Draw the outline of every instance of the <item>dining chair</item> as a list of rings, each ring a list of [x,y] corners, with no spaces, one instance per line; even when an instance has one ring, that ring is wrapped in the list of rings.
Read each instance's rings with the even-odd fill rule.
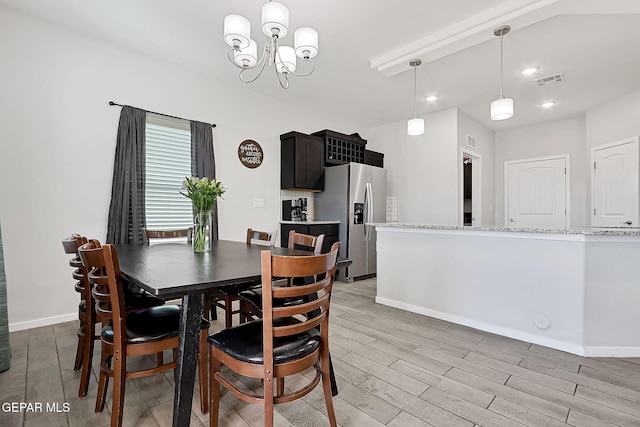
[[[88,270],[88,281],[92,287],[92,295],[96,303],[96,314],[104,320],[101,335],[101,358],[99,379],[95,410],[99,413],[104,409],[109,378],[114,379],[111,410],[111,427],[122,426],[126,379],[145,377],[176,368],[176,357],[179,339],[178,334],[181,308],[177,305],[167,304],[127,313],[125,309],[123,287],[119,266],[118,255],[114,245],[107,244],[103,246],[96,240],[92,239],[78,249],[83,264]],[[200,349],[198,359],[201,405],[202,413],[208,412],[208,391],[206,345],[209,323],[203,320],[200,325]],[[165,350],[172,350],[174,355],[172,362],[159,364],[150,368],[134,370],[132,366],[127,366],[128,357],[159,354]]]
[[[77,332],[78,338],[74,367],[75,371],[81,370],[78,397],[85,397],[87,393],[91,374],[91,370],[94,347],[94,340],[100,338],[95,332],[96,324],[102,322],[96,314],[94,302],[91,293],[91,287],[87,279],[87,270],[83,265],[77,248],[88,242],[87,238],[79,234],[75,233],[63,240],[62,244],[65,252],[73,256],[69,263],[73,270],[72,276],[75,281],[75,290],[81,294],[81,300],[78,307],[78,314],[80,325]],[[163,305],[164,301],[149,295],[133,294],[128,292],[125,296],[125,307],[128,312],[159,305]]]
[[[210,292],[205,295],[203,312],[208,319],[217,319],[216,311],[217,307],[221,308],[225,314],[225,327],[231,327],[234,315],[238,314],[240,318],[238,323],[243,323],[245,320],[239,302],[236,310],[233,306],[238,299],[238,293],[251,289],[261,284],[259,280],[230,286],[219,288]],[[246,245],[252,245],[275,246],[277,232],[270,232],[258,231],[248,227],[246,237]]]
[[[262,290],[258,287],[253,287],[238,293],[238,298],[240,302],[240,309],[242,322],[262,317]],[[311,251],[317,254],[321,253],[325,235],[321,234],[317,236],[309,235],[290,230],[288,241],[288,249],[298,249]]]
[[[330,383],[328,320],[332,288],[335,276],[337,256],[340,243],[336,241],[329,253],[309,256],[277,256],[268,251],[262,251],[261,258],[263,301],[263,318],[221,330],[208,337],[210,356],[210,427],[217,427],[219,419],[220,387],[223,386],[241,400],[251,403],[261,403],[264,407],[264,426],[272,427],[274,404],[289,402],[301,398],[313,390],[318,383],[322,382],[326,407],[331,426],[336,426]],[[300,373],[314,366],[315,376],[299,388],[285,392],[283,381],[285,377]],[[262,380],[262,394],[254,392],[221,369],[223,365],[235,373],[243,376]],[[301,286],[280,286],[274,278],[292,279],[313,277],[314,282]],[[298,305],[279,305],[278,301],[290,298],[304,299],[310,302]],[[300,375],[301,381],[309,379],[305,376]]]
[[[78,340],[74,365],[74,372],[82,369],[79,390],[79,397],[86,396],[91,369],[91,361],[93,353],[93,349],[95,329],[95,311],[91,303],[91,294],[90,287],[87,282],[87,277],[86,270],[82,264],[78,251],[79,246],[87,242],[86,238],[78,234],[74,234],[62,241],[65,253],[74,256],[69,261],[70,266],[74,269],[72,275],[75,282],[74,290],[80,294],[80,301],[78,305],[78,311],[79,327],[77,331]]]

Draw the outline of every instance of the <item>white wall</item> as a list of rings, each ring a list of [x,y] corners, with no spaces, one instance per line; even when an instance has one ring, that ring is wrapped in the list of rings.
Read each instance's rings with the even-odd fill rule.
[[[459,154],[461,148],[469,152],[473,152],[481,157],[481,223],[480,225],[495,225],[495,214],[494,209],[495,203],[494,180],[495,132],[470,117],[462,111],[458,111],[458,124],[457,135],[458,151],[457,164],[459,177],[462,172],[463,164]],[[475,138],[476,142],[476,147],[472,148],[467,145],[467,136],[471,136]],[[458,199],[459,204],[458,208],[461,213],[462,207],[462,193]]]
[[[457,116],[457,109],[453,108],[425,116],[425,134],[418,136],[408,136],[406,130],[406,121],[393,123],[376,127],[369,130],[367,148],[371,150],[383,152],[385,167],[388,171],[387,195],[398,195],[398,222],[449,225],[457,223],[457,190],[458,174],[456,166],[457,150],[456,130]]]
[[[586,153],[588,165],[587,176],[587,213],[592,212],[591,199],[591,148],[630,137],[640,135],[640,90],[638,90],[599,106],[586,112]],[[588,215],[589,220],[593,217]]]
[[[587,151],[589,152],[592,147],[616,141],[630,137],[640,135],[640,90],[638,90],[587,111],[586,116],[586,131]]]
[[[504,191],[504,161],[570,154],[570,187],[571,191],[570,212],[570,228],[587,225],[587,182],[589,178],[587,174],[587,163],[585,127],[585,119],[582,117],[573,119],[505,130],[496,132],[495,147],[495,211],[496,225],[504,225],[505,198]]]
[[[120,108],[107,106],[110,100],[162,113],[217,124],[214,133],[217,176],[229,188],[219,206],[220,238],[244,241],[247,226],[269,230],[276,228],[280,217],[280,134],[293,130],[308,133],[327,128],[343,131],[358,129],[358,123],[320,111],[314,111],[279,100],[254,93],[242,82],[222,83],[209,76],[163,61],[0,7],[0,57],[3,63],[0,84],[0,209],[8,288],[9,322],[13,330],[77,318],[78,296],[73,289],[70,267],[60,241],[75,231],[104,241],[110,196],[115,142]],[[265,151],[264,163],[257,169],[244,168],[237,158],[237,146],[245,139],[257,140]],[[265,198],[265,208],[252,208],[252,198]]]

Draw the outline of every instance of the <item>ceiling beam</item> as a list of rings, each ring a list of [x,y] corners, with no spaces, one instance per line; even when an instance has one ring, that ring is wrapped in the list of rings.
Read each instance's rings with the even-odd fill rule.
[[[428,35],[370,61],[371,68],[376,69],[384,75],[392,76],[411,69],[409,61],[415,58],[421,58],[424,64],[430,62],[494,38],[493,30],[500,25],[510,25],[513,31],[525,27],[549,18],[564,12],[569,5],[565,0],[508,0],[503,3],[443,29]]]

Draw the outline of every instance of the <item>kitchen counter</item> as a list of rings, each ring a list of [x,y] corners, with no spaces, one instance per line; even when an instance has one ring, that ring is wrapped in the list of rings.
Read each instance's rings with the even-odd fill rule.
[[[338,224],[341,222],[339,221],[318,221],[314,220],[300,221],[289,221],[281,220],[280,223],[283,224],[305,225],[312,225],[333,224]]]
[[[497,227],[471,227],[386,223],[377,223],[377,289],[376,302],[532,343],[590,357],[640,357],[640,334],[636,331],[640,320],[640,278],[636,267],[640,256],[640,230],[584,228],[574,230],[516,229]]]
[[[373,223],[374,226],[383,227],[436,230],[457,230],[475,232],[482,232],[486,231],[491,232],[528,233],[559,234],[564,234],[569,235],[573,234],[580,235],[627,236],[640,236],[640,227],[614,227],[610,228],[598,227],[579,227],[572,229],[530,228],[512,228],[492,226],[457,226],[435,225],[420,224],[400,223]]]

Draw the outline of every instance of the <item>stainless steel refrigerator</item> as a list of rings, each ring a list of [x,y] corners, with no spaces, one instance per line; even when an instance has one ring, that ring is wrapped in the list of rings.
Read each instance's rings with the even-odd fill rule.
[[[337,279],[351,281],[360,277],[374,275],[376,271],[376,234],[375,227],[367,224],[385,222],[386,202],[386,189],[387,181],[385,169],[358,163],[351,163],[342,165],[325,168],[325,188],[323,192],[317,193],[314,198],[315,220],[339,220],[339,238],[341,245],[339,256],[351,259],[353,263],[348,267],[338,272]]]

